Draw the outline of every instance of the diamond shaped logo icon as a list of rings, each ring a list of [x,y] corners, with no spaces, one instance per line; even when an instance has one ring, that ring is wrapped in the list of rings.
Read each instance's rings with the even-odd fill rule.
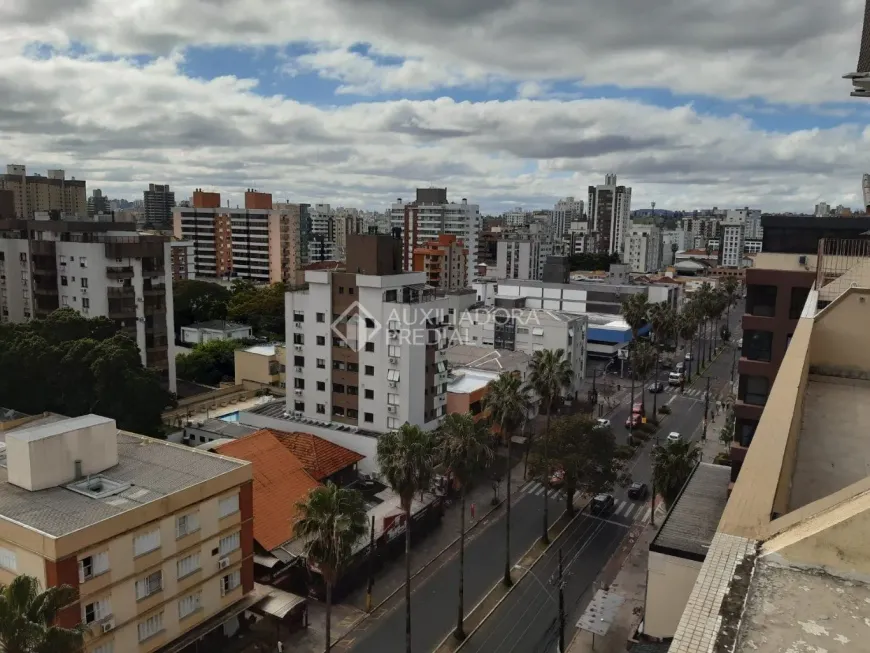
[[[372,342],[382,328],[378,320],[360,303],[355,301],[350,305],[332,322],[331,327],[333,334],[341,340],[348,347],[358,352],[364,348],[366,343]]]

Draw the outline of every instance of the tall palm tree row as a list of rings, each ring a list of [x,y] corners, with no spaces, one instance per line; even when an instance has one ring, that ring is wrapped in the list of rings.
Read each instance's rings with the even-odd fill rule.
[[[732,277],[726,277],[723,281],[721,287],[727,301],[726,308],[726,319],[730,321],[730,311],[736,300],[739,284],[736,278]]]
[[[424,431],[420,427],[406,423],[396,431],[383,435],[378,439],[376,456],[382,474],[393,491],[399,496],[401,507],[405,515],[405,570],[406,574],[405,589],[406,619],[406,653],[411,653],[411,562],[410,557],[412,504],[415,493],[429,488],[432,480],[435,463],[436,440],[433,433]]]
[[[467,488],[477,473],[489,464],[493,456],[490,433],[484,421],[476,422],[471,413],[453,413],[447,415],[439,428],[438,451],[438,458],[450,471],[453,477],[459,482],[461,499],[460,520],[458,607],[457,625],[453,635],[459,640],[465,639],[464,622],[464,565],[465,543],[465,516]]]
[[[679,336],[683,341],[685,345],[686,352],[691,354],[692,342],[698,328],[698,322],[696,314],[691,304],[685,307],[678,317],[677,324],[677,332]],[[686,383],[690,383],[692,376],[692,360],[687,360],[685,365],[686,375]]]
[[[352,556],[354,547],[366,532],[367,510],[361,493],[352,489],[346,489],[330,483],[311,491],[308,496],[297,504],[298,517],[293,530],[305,543],[306,556],[310,562],[317,565],[326,587],[326,633],[325,652],[329,652],[331,648],[331,625],[332,591],[346,564]]]
[[[645,414],[645,398],[644,385],[647,379],[656,367],[657,355],[657,351],[655,347],[647,341],[639,341],[634,347],[632,353],[633,360],[632,369],[637,375],[641,383],[640,396],[641,411]]]
[[[656,357],[655,362],[655,378],[658,382],[658,373],[660,362],[662,349],[665,344],[673,338],[678,337],[677,330],[677,315],[673,308],[662,302],[654,304],[650,309],[649,317],[655,336]],[[654,393],[653,398],[653,417],[657,417],[657,399],[658,393]]]
[[[500,433],[506,442],[507,454],[505,474],[506,496],[505,559],[503,581],[506,587],[512,585],[512,579],[510,573],[512,566],[510,551],[511,507],[511,466],[512,462],[511,445],[511,437],[516,428],[525,424],[533,405],[530,387],[523,384],[519,376],[513,373],[505,372],[488,383],[483,400],[483,409],[491,423],[498,425]]]
[[[572,386],[573,378],[573,371],[563,349],[535,351],[530,364],[529,384],[539,398],[546,412],[546,422],[543,449],[543,457],[544,485],[548,481],[550,472],[547,451],[547,444],[551,422],[552,410],[561,399],[564,391]],[[549,541],[549,518],[547,493],[543,492],[544,501],[542,541],[546,545]]]
[[[52,587],[42,590],[37,578],[20,574],[7,585],[0,585],[0,650],[4,653],[70,653],[81,650],[85,626],[81,624],[73,628],[64,628],[55,624],[60,609],[76,600],[78,591],[67,585]]]
[[[633,353],[636,346],[640,330],[648,323],[650,306],[645,295],[638,293],[629,296],[623,299],[621,305],[621,310],[623,318],[631,330],[632,334],[632,340],[629,346],[629,365],[631,369],[630,379],[631,381],[631,401],[630,406],[634,406],[635,390],[635,363],[633,359]]]

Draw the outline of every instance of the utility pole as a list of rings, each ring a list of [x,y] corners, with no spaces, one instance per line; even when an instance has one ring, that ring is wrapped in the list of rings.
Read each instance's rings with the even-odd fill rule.
[[[657,408],[658,408],[657,404],[659,376],[659,364],[660,352],[657,348],[656,352],[655,367],[654,380],[653,382],[656,390],[653,394],[653,413],[652,418],[657,421],[657,414],[658,416]]]
[[[563,586],[563,569],[562,550],[560,546],[558,554],[558,582],[559,626],[559,653],[565,653],[565,612]]]
[[[371,519],[370,544],[369,554],[368,575],[368,581],[366,597],[366,612],[370,613],[372,609],[372,599],[374,580],[374,564],[375,546],[374,539],[375,519],[374,514]]]
[[[702,441],[706,441],[707,433],[708,420],[709,410],[710,386],[711,377],[708,376],[707,378],[705,398],[704,419],[702,438]]]
[[[736,341],[732,341],[732,345],[733,351],[732,356],[731,376],[730,378],[731,384],[733,387],[736,363],[737,357],[737,348]]]

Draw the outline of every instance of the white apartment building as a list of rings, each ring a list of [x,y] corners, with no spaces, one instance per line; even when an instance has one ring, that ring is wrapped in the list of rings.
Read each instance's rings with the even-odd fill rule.
[[[722,235],[720,250],[720,262],[723,267],[728,267],[739,268],[743,267],[745,234],[747,227],[747,223],[738,217],[733,217],[725,220],[722,224]]]
[[[589,222],[585,220],[572,221],[563,237],[562,241],[566,255],[579,254],[595,251],[595,244],[594,239],[589,232]]]
[[[336,219],[336,213],[329,204],[314,204],[307,209],[310,221],[310,226],[308,246],[308,258],[309,262],[321,261],[342,260],[339,254],[337,246]]]
[[[469,252],[468,268],[471,272],[477,268],[478,245],[481,223],[479,205],[469,203],[464,197],[460,203],[452,203],[447,200],[447,188],[426,188],[417,190],[415,201],[406,203],[400,198],[390,207],[391,228],[400,230],[403,248],[402,249],[404,270],[413,270],[413,251],[424,243],[436,239],[441,234],[451,234],[462,240]]]
[[[655,272],[661,269],[663,260],[662,243],[662,232],[659,227],[651,224],[631,224],[626,238],[625,263],[629,265],[631,273],[646,273]]]
[[[428,429],[435,428],[445,413],[447,374],[444,351],[448,343],[449,308],[462,309],[460,302],[451,304],[450,295],[437,293],[426,282],[425,272],[403,272],[401,265],[401,241],[386,235],[351,235],[346,269],[354,272],[309,270],[305,272],[306,290],[288,293],[286,304],[287,344],[287,415],[327,427],[372,433],[390,432],[406,422]],[[477,298],[471,290],[454,297],[467,299],[468,306]]]
[[[50,220],[48,214],[36,213],[40,220],[0,220],[0,322],[20,323],[35,318],[43,318],[58,308],[71,308],[88,317],[107,317],[132,336],[138,344],[143,365],[166,372],[171,390],[176,391],[172,281],[172,260],[169,237],[137,233],[134,224],[67,220]]]
[[[830,217],[833,213],[832,208],[827,202],[821,202],[816,204],[814,210],[814,217]]]
[[[554,235],[557,239],[561,239],[566,233],[572,223],[584,221],[584,204],[583,200],[577,200],[572,196],[558,200],[554,207],[552,217],[553,231]]]
[[[531,355],[536,351],[563,349],[573,371],[573,383],[566,393],[575,396],[586,374],[586,364],[588,320],[585,315],[574,315],[548,310],[526,309],[516,310],[489,307],[462,312],[456,320],[454,340],[467,345],[489,347],[499,350],[518,351]]]
[[[591,223],[591,228],[596,240],[596,251],[611,254],[615,253],[622,254],[624,250],[624,242],[630,221],[631,201],[631,187],[617,186],[617,176],[613,174],[607,174],[603,185],[589,187],[588,217]]]
[[[496,279],[539,279],[543,277],[544,266],[548,257],[554,253],[553,241],[548,238],[540,236],[530,236],[526,238],[518,237],[499,240],[497,244],[497,254]]]
[[[529,216],[521,207],[517,207],[509,211],[505,212],[502,216],[503,222],[504,225],[512,227],[519,227],[527,224]]]
[[[673,229],[671,230],[662,230],[662,266],[672,266],[675,262],[675,252],[690,249],[686,245],[686,233],[680,229]]]

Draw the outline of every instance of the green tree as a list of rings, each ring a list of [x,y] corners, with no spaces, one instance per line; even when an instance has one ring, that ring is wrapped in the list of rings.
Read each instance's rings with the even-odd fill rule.
[[[0,649],[5,653],[69,653],[80,650],[83,643],[84,626],[80,624],[73,628],[66,628],[56,625],[56,620],[62,608],[76,600],[78,591],[67,585],[51,587],[42,592],[37,578],[20,574],[8,585],[0,587]]]
[[[281,282],[266,286],[254,286],[251,282],[244,280],[236,280],[233,285],[233,292],[229,300],[227,314],[229,319],[235,320],[251,326],[255,333],[281,340],[285,338],[285,284]]]
[[[215,386],[225,380],[235,380],[235,351],[250,344],[250,340],[244,340],[215,340],[195,345],[190,353],[181,353],[176,356],[176,370],[179,377],[186,380],[211,386]]]
[[[543,446],[544,474],[544,484],[549,479],[549,470],[546,465],[547,459],[546,453],[550,427],[552,410],[561,399],[564,391],[571,387],[573,379],[573,371],[563,349],[535,351],[530,362],[529,385],[538,396],[545,411],[546,421]],[[549,527],[548,504],[547,496],[544,496],[543,525],[542,542],[549,543],[548,531]]]
[[[548,459],[563,471],[563,485],[566,495],[566,510],[571,517],[575,512],[573,499],[576,492],[591,494],[609,491],[620,478],[623,463],[616,458],[615,436],[609,427],[601,427],[593,417],[585,414],[579,414],[557,418],[553,423],[548,452],[543,451],[543,442],[536,442],[533,451],[532,461],[533,468],[543,472],[548,470]]]
[[[639,378],[643,385],[655,367],[657,354],[655,347],[646,341],[638,341],[634,347],[632,353],[633,362],[632,365],[632,370]],[[642,411],[645,412],[645,389],[642,384],[640,394]]]
[[[512,463],[511,446],[511,438],[514,431],[526,421],[533,406],[530,387],[523,384],[519,376],[513,373],[504,372],[488,383],[483,400],[483,408],[491,423],[498,425],[507,447],[505,478],[506,482],[506,503],[505,556],[503,581],[506,586],[513,584],[510,574],[512,563],[510,555],[511,511],[511,467]]]
[[[195,323],[213,320],[223,320],[227,318],[227,306],[231,295],[230,290],[220,284],[194,279],[184,279],[173,282],[173,301],[175,328],[180,331],[181,327]]]
[[[450,472],[460,483],[461,503],[460,520],[459,577],[459,594],[457,624],[454,634],[458,640],[463,640],[466,636],[464,629],[464,565],[465,543],[465,517],[467,489],[476,475],[490,463],[493,457],[490,434],[484,422],[476,422],[471,413],[453,413],[447,415],[439,429],[439,457],[442,463],[449,468]]]
[[[316,488],[309,493],[307,497],[296,505],[299,516],[294,525],[294,533],[304,540],[307,559],[318,566],[326,588],[326,633],[325,652],[329,652],[331,648],[331,625],[332,591],[353,553],[353,548],[366,532],[367,512],[363,497],[359,491],[339,487],[330,482],[325,486]]]
[[[677,315],[672,307],[662,302],[660,302],[652,305],[649,311],[649,318],[655,337],[655,363],[656,381],[658,381],[658,372],[663,345],[676,337],[677,323]],[[653,415],[657,420],[657,393],[653,395]]]
[[[727,313],[726,316],[730,320],[730,310],[736,300],[738,289],[740,284],[736,278],[732,277],[727,277],[722,281],[721,288],[727,301],[726,308]]]
[[[636,373],[635,375],[634,351],[637,345],[639,332],[649,321],[649,314],[650,306],[645,295],[640,293],[636,293],[628,296],[622,300],[621,307],[621,312],[632,333],[632,340],[629,346],[629,363],[631,370],[631,406],[634,406]]]
[[[698,329],[698,319],[691,305],[684,306],[683,312],[679,314],[677,322],[677,332],[679,336],[685,344],[685,349],[687,353],[691,353],[693,339]],[[691,382],[691,376],[692,360],[685,361],[686,379],[687,383]]]
[[[679,495],[682,488],[700,459],[701,451],[696,443],[686,440],[680,440],[656,446],[653,452],[653,492],[658,491],[661,495],[666,507],[670,508]]]
[[[435,462],[435,440],[432,433],[424,431],[419,427],[406,423],[396,431],[380,436],[377,443],[377,460],[382,473],[388,484],[399,497],[406,521],[405,544],[406,581],[405,586],[406,620],[406,653],[411,653],[411,565],[410,556],[412,503],[415,493],[430,488]]]

